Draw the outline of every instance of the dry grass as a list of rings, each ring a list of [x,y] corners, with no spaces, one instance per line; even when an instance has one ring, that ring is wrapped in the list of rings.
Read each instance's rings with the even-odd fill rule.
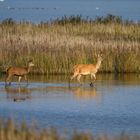
[[[128,24],[112,22],[107,24],[95,22],[82,22],[77,23],[73,23],[69,22],[65,24],[61,24],[57,22],[47,23],[41,23],[37,25],[30,23],[7,23],[9,24],[1,23],[0,26],[0,65],[1,71],[7,67],[15,65],[25,65],[29,59],[33,59],[36,66],[33,73],[44,74],[62,74],[71,72],[71,68],[74,64],[81,63],[95,63],[97,58],[97,54],[103,53],[103,61],[102,66],[100,70],[102,72],[117,72],[115,73],[124,72],[140,72],[140,24],[136,24],[132,23]]]
[[[64,134],[60,134],[55,130],[57,129],[48,129],[40,130],[39,132],[35,126],[28,128],[30,127],[27,127],[26,123],[22,123],[20,126],[16,126],[16,125],[12,120],[4,122],[5,121],[0,121],[0,140],[68,140],[66,139],[71,140],[140,140],[140,136],[138,135],[133,135],[133,136],[123,133],[117,136],[113,136],[103,135],[94,136],[88,133],[81,133],[75,132],[72,134],[71,135],[67,133],[68,134],[62,133]]]

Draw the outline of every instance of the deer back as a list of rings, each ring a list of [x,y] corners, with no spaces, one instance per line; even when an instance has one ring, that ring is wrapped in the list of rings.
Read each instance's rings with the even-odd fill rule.
[[[28,72],[28,68],[14,67],[10,67],[7,71],[8,74],[13,75],[17,75],[21,76],[27,74]]]

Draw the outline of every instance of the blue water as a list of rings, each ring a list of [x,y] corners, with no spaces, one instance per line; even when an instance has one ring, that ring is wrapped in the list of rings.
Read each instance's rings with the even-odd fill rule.
[[[69,85],[66,79],[62,81],[62,77],[57,79],[57,75],[54,79],[49,80],[43,76],[43,80],[38,80],[42,78],[37,77],[36,79],[30,78],[30,83],[28,87],[23,82],[20,87],[15,81],[10,87],[5,87],[3,82],[1,79],[0,86],[0,118],[6,119],[10,118],[14,118],[17,123],[23,122],[23,120],[27,122],[29,126],[31,125],[34,120],[37,124],[38,128],[48,128],[52,127],[56,128],[60,131],[68,130],[69,133],[75,130],[79,131],[83,131],[90,132],[94,134],[106,133],[109,134],[119,134],[123,131],[130,134],[140,134],[140,78],[138,75],[126,76],[124,77],[123,75],[118,78],[111,76],[106,76],[100,75],[93,88],[88,85],[89,81],[85,80],[82,86],[78,86],[77,81],[74,81]],[[14,99],[22,99],[15,102]]]
[[[74,15],[81,15],[84,17],[94,18],[97,16],[106,16],[107,14],[111,14],[120,16],[124,19],[134,20],[135,22],[140,21],[140,0],[4,0],[2,3],[0,0],[0,20],[2,20],[6,18],[12,18],[19,21],[21,20],[25,20],[35,22],[45,21],[52,20],[65,15],[67,16]]]

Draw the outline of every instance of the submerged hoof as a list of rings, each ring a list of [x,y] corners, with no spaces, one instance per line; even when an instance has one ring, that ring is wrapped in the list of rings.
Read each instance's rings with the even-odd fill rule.
[[[95,85],[91,82],[90,85],[92,87]]]
[[[11,83],[5,83],[5,87],[7,87],[11,86]]]

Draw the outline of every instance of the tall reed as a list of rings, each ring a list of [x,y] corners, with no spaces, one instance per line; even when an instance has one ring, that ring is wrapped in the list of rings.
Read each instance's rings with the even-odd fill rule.
[[[100,72],[113,72],[117,73],[130,72],[140,72],[140,24],[120,22],[116,17],[116,21],[112,16],[108,18],[112,20],[108,23],[106,18],[102,19],[97,18],[97,20],[93,21],[85,20],[78,18],[78,20],[74,19],[74,16],[69,18],[65,18],[51,22],[35,24],[28,22],[16,22],[11,19],[6,20],[0,23],[0,71],[4,71],[7,67],[16,65],[21,66],[25,65],[29,59],[33,59],[36,66],[33,71],[33,73],[44,74],[63,74],[70,73],[73,65],[79,63],[95,63],[97,58],[97,54],[102,53],[103,55],[103,62],[101,67]]]
[[[66,139],[71,140],[106,140],[140,140],[140,136],[138,135],[133,135],[133,136],[123,133],[117,136],[111,136],[103,134],[96,136],[91,135],[93,134],[88,133],[80,132],[82,133],[76,132],[75,132],[72,134],[66,133],[68,134],[62,133],[64,134],[59,134],[56,129],[52,128],[51,129],[37,130],[36,126],[29,127],[26,123],[23,123],[19,125],[17,125],[12,121],[2,121],[1,119],[0,124],[0,140],[68,140]]]

